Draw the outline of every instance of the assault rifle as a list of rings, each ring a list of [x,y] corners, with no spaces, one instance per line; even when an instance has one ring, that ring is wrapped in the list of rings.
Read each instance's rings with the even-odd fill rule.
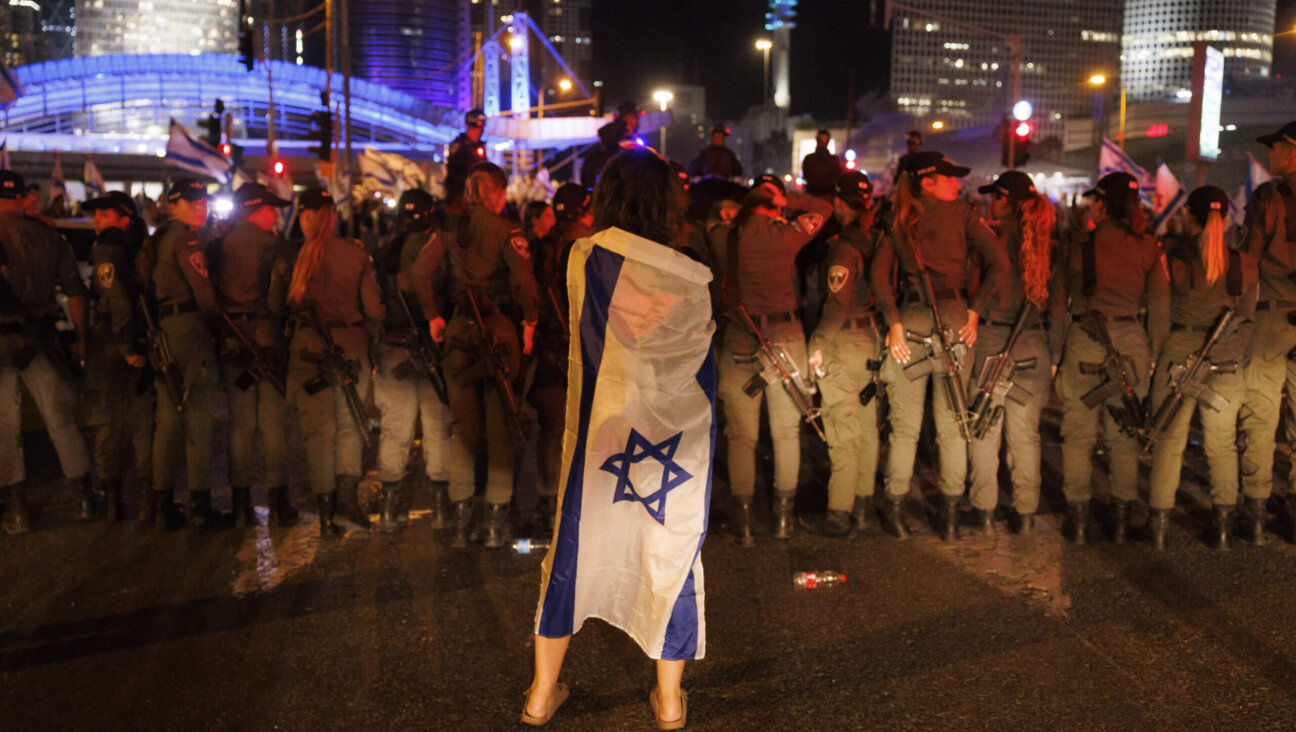
[[[449,405],[448,389],[442,366],[440,353],[427,328],[426,321],[416,318],[404,292],[395,286],[394,293],[410,326],[403,346],[408,353],[412,368],[427,377],[442,404]],[[395,374],[399,379],[404,377],[404,369],[398,367]]]
[[[946,329],[941,318],[929,272],[925,266],[918,246],[915,241],[912,247],[923,298],[927,305],[932,317],[933,328],[930,334],[918,335],[906,329],[907,340],[928,346],[931,355],[904,368],[905,375],[912,381],[931,374],[938,375],[962,437],[967,442],[972,438],[966,392],[962,377],[962,359],[967,349],[955,332]]]
[[[1207,386],[1206,381],[1212,373],[1235,373],[1237,368],[1237,362],[1212,363],[1210,356],[1221,340],[1228,336],[1236,324],[1237,314],[1233,309],[1227,309],[1220,316],[1201,348],[1188,356],[1183,364],[1174,364],[1169,367],[1169,381],[1170,393],[1158,408],[1147,431],[1143,449],[1144,454],[1150,453],[1157,440],[1165,433],[1181,409],[1187,397],[1192,397],[1218,412],[1228,407],[1228,401]]]
[[[1131,362],[1117,351],[1109,335],[1104,314],[1096,310],[1089,310],[1076,318],[1077,325],[1105,351],[1106,357],[1101,363],[1079,363],[1081,374],[1103,374],[1104,381],[1081,398],[1087,408],[1092,409],[1114,397],[1119,397],[1121,403],[1119,407],[1109,404],[1108,410],[1118,426],[1129,436],[1142,442],[1145,436],[1145,414],[1142,404],[1135,391],[1138,381]]]
[[[521,419],[521,408],[513,387],[513,377],[509,369],[505,351],[485,323],[471,285],[464,289],[471,308],[471,315],[482,337],[483,346],[480,350],[493,379],[505,408],[510,430],[513,436],[520,444],[526,441]]]
[[[243,371],[234,383],[238,388],[245,391],[254,384],[264,379],[282,396],[286,396],[286,386],[284,376],[270,358],[264,349],[255,343],[237,326],[228,313],[221,312],[221,318],[223,323],[239,344],[242,351],[251,360],[251,367]]]
[[[828,442],[821,424],[821,410],[814,405],[812,396],[817,390],[802,377],[794,360],[781,344],[768,341],[756,325],[743,305],[738,305],[737,310],[747,327],[758,343],[758,347],[753,353],[746,355],[734,354],[735,362],[744,364],[759,362],[761,370],[744,385],[743,390],[750,397],[757,397],[768,385],[781,382],[805,420],[823,441]]]
[[[1023,332],[1030,326],[1037,311],[1033,304],[1026,302],[1017,318],[1002,350],[998,353],[987,357],[981,369],[978,391],[971,406],[969,417],[974,438],[981,439],[998,424],[1004,412],[1004,404],[1008,398],[1022,405],[1032,396],[1028,391],[1013,382],[1013,376],[1018,371],[1031,369],[1036,366],[1036,358],[1012,360],[1012,351]]]
[[[337,344],[316,304],[313,308],[315,321],[314,325],[324,341],[324,347],[319,362],[321,371],[321,375],[303,385],[304,390],[311,396],[330,386],[337,386],[342,393],[351,417],[366,448],[371,447],[377,431],[369,420],[365,418],[363,401],[358,392],[357,386],[359,381],[359,362],[355,359],[348,359],[343,349]]]
[[[188,391],[184,384],[183,376],[174,358],[166,335],[158,325],[146,294],[141,293],[138,298],[140,309],[145,323],[149,347],[149,359],[156,377],[162,382],[174,410],[179,418],[180,424],[187,440],[191,439],[186,419]]]

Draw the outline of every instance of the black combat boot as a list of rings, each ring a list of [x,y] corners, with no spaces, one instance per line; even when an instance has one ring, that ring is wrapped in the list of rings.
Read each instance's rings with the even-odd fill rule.
[[[335,490],[328,493],[316,494],[319,517],[320,535],[321,539],[330,539],[344,536],[347,531],[344,527],[335,522],[338,504],[338,495]]]
[[[384,481],[382,485],[383,491],[383,501],[379,524],[379,529],[384,532],[393,532],[400,528],[402,522],[399,521],[399,504],[401,496],[401,481]]]
[[[187,525],[187,517],[181,506],[175,502],[173,490],[158,491],[158,509],[154,526],[155,533],[163,533],[177,530]]]
[[[511,540],[512,532],[509,523],[509,504],[500,504],[488,503],[485,520],[483,544],[486,548],[494,549],[503,547]]]
[[[995,536],[997,533],[994,520],[994,509],[976,509],[973,511],[976,534],[984,536]]]
[[[959,540],[961,533],[959,527],[960,514],[959,509],[960,496],[952,496],[942,495],[937,520],[937,531],[942,541],[949,542]]]
[[[543,538],[548,538],[552,536],[557,516],[557,496],[553,495],[539,495],[538,510],[540,517],[539,529]]]
[[[873,512],[873,500],[871,496],[856,496],[851,517],[851,522],[857,532],[862,532],[867,528],[870,516]]]
[[[25,497],[22,483],[17,483],[7,488],[7,504],[5,512],[0,519],[0,527],[8,534],[12,535],[25,534],[31,532],[31,520],[28,508],[25,501]]]
[[[448,484],[444,481],[432,481],[431,524],[432,529],[446,529],[454,526],[454,518],[448,496]]]
[[[1113,498],[1110,503],[1109,511],[1111,516],[1110,537],[1113,544],[1124,544],[1127,537],[1129,525],[1129,514],[1130,502]]]
[[[1150,509],[1147,525],[1147,531],[1155,551],[1164,551],[1166,547],[1168,529],[1170,521],[1169,517],[1170,509]]]
[[[79,504],[77,518],[83,520],[88,520],[94,518],[98,512],[100,501],[99,494],[95,487],[91,473],[71,480],[76,488],[79,495]]]
[[[909,537],[910,533],[904,518],[903,503],[903,498],[887,496],[881,517],[882,528],[889,534],[898,539],[905,539]]]
[[[753,500],[751,496],[734,498],[732,526],[732,530],[735,541],[741,547],[748,548],[755,545],[752,527],[753,523]]]
[[[778,495],[775,499],[773,509],[773,537],[777,539],[790,539],[794,532],[794,522],[793,513],[794,495]]]
[[[120,477],[106,480],[104,485],[105,507],[105,520],[109,523],[116,523],[122,520],[126,514],[126,507],[123,501],[122,495],[123,483]]]
[[[1035,515],[1032,513],[1024,513],[1014,510],[1010,520],[1010,526],[1012,530],[1019,535],[1027,535],[1033,532],[1035,524]]]
[[[833,538],[843,538],[849,536],[851,532],[851,516],[849,512],[828,510],[824,516],[818,517],[800,517],[799,522],[803,528],[817,535]]]
[[[1066,539],[1078,545],[1083,545],[1087,543],[1087,534],[1089,518],[1089,501],[1069,502],[1067,509],[1067,518],[1063,528],[1063,534]]]
[[[339,504],[335,518],[350,529],[357,530],[368,530],[371,526],[368,515],[361,508],[358,495],[359,477],[342,475],[337,478]]]
[[[1244,499],[1244,506],[1238,521],[1238,530],[1241,537],[1257,545],[1263,545],[1265,541],[1265,530],[1264,525],[1267,513],[1266,499],[1249,498]]]
[[[189,518],[188,527],[191,534],[206,533],[219,530],[222,526],[222,516],[212,508],[210,491],[191,491],[189,495]]]
[[[268,489],[269,526],[283,528],[294,526],[299,522],[299,512],[289,501],[287,487],[280,486]]]
[[[471,498],[456,502],[451,506],[454,518],[454,532],[450,542],[450,546],[457,549],[464,549],[468,547],[469,541],[469,533],[473,515],[473,503]]]
[[[259,525],[251,499],[250,489],[246,487],[231,487],[231,496],[233,512],[234,527],[242,529]]]
[[[1234,507],[1230,505],[1223,505],[1217,504],[1212,506],[1212,519],[1207,541],[1213,548],[1223,551],[1229,550],[1229,543],[1233,520]]]

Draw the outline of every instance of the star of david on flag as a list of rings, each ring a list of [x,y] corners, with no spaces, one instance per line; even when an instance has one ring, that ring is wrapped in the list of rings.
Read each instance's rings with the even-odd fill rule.
[[[656,445],[632,428],[627,441],[625,451],[608,457],[601,466],[601,470],[617,476],[618,480],[614,490],[613,503],[624,501],[639,501],[658,524],[665,525],[665,509],[667,493],[694,477],[673,460],[683,434],[679,433]],[[641,494],[631,477],[631,467],[649,458],[654,460],[661,465],[660,488],[646,495]]]

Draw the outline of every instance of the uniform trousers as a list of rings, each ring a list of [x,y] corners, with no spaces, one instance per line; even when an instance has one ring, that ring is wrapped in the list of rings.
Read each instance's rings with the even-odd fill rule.
[[[557,496],[561,463],[566,414],[567,377],[563,368],[566,364],[568,355],[563,341],[556,346],[540,349],[537,356],[536,376],[527,399],[536,410],[539,430],[538,434],[537,457],[539,480],[537,490],[539,495],[549,497]]]
[[[832,471],[828,483],[828,509],[832,511],[851,512],[856,497],[868,498],[874,495],[879,446],[878,397],[871,399],[868,405],[861,405],[859,396],[861,391],[873,378],[873,373],[868,367],[868,360],[877,358],[880,340],[872,326],[839,331],[825,347],[823,352],[825,376],[819,381],[825,431]]]
[[[183,424],[164,385],[159,380],[153,446],[153,489],[159,491],[172,490],[176,486],[172,465],[174,455],[185,454],[188,485],[190,493],[210,491],[211,481],[213,420],[212,415],[213,397],[218,385],[218,366],[213,337],[204,316],[198,313],[180,313],[161,318],[160,327],[167,340],[171,354],[180,373],[185,403]]]
[[[360,478],[362,474],[363,445],[358,427],[349,409],[341,386],[325,386],[311,395],[306,387],[322,386],[323,370],[319,360],[324,348],[323,339],[312,327],[298,326],[290,343],[287,382],[288,401],[296,408],[304,444],[311,489],[316,495],[335,491],[338,477]],[[363,398],[370,378],[370,366],[367,354],[368,332],[360,325],[330,328],[333,339],[343,350],[345,357],[358,363],[357,393]]]
[[[101,481],[123,478],[121,455],[124,448],[129,447],[132,457],[134,479],[141,485],[151,487],[151,454],[153,435],[154,408],[151,384],[141,384],[142,370],[128,365],[116,346],[100,349],[92,346],[87,355],[85,393],[87,409],[87,425],[92,431],[92,449],[96,475]]]
[[[380,347],[380,364],[375,377],[375,401],[381,413],[382,428],[378,451],[378,478],[384,482],[399,482],[405,475],[416,425],[421,422],[425,475],[431,481],[449,481],[450,412],[448,406],[441,402],[431,382],[425,375],[415,372],[399,378],[393,374],[393,369],[408,361],[408,352],[402,347],[385,344]]]
[[[1284,384],[1286,384],[1288,403],[1296,407],[1296,371],[1288,367],[1288,354],[1296,345],[1296,327],[1288,322],[1289,310],[1257,310],[1254,316],[1254,329],[1246,365],[1243,372],[1246,389],[1240,412],[1240,426],[1245,436],[1245,446],[1240,455],[1242,492],[1249,498],[1267,499],[1272,491],[1275,444]],[[1296,436],[1296,430],[1289,430],[1289,437]]]
[[[37,354],[23,371],[8,367],[0,369],[0,422],[0,486],[14,485],[26,479],[21,433],[21,399],[19,383],[25,385],[44,421],[51,441],[54,446],[64,475],[70,478],[81,478],[89,472],[90,462],[86,444],[79,431],[75,419],[75,396],[73,387],[55,368],[44,354]]]
[[[231,335],[224,340],[221,371],[229,406],[229,438],[228,457],[230,486],[244,488],[251,486],[254,469],[254,446],[256,434],[260,431],[265,469],[265,484],[267,488],[288,487],[286,431],[287,400],[265,379],[250,384],[245,391],[236,382],[252,366],[250,357],[240,351],[237,343]],[[281,363],[281,325],[278,320],[266,318],[236,322],[242,332],[276,365]]]
[[[470,499],[475,492],[476,450],[479,440],[485,431],[487,460],[486,501],[498,505],[510,503],[513,492],[515,438],[511,433],[507,411],[496,383],[484,361],[482,337],[477,327],[466,316],[456,315],[447,325],[445,338],[447,346],[444,364],[450,393],[450,408],[452,416],[448,494],[451,501],[458,502]],[[487,327],[499,345],[511,376],[519,375],[520,355],[516,326],[501,313],[485,317]]]

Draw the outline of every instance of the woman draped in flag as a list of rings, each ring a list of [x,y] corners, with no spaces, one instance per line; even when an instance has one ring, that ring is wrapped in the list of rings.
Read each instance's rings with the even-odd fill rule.
[[[659,729],[682,729],[686,718],[686,696],[680,687],[685,661],[702,658],[705,651],[704,592],[700,552],[707,526],[715,432],[715,364],[710,345],[714,331],[708,288],[710,270],[671,248],[681,223],[670,165],[649,149],[628,149],[605,167],[594,195],[594,235],[574,243],[567,268],[571,343],[567,410],[558,516],[552,548],[544,561],[535,629],[535,674],[522,715],[523,723],[545,725],[569,694],[558,678],[571,635],[593,616],[624,630],[657,664],[657,684],[648,698]]]

